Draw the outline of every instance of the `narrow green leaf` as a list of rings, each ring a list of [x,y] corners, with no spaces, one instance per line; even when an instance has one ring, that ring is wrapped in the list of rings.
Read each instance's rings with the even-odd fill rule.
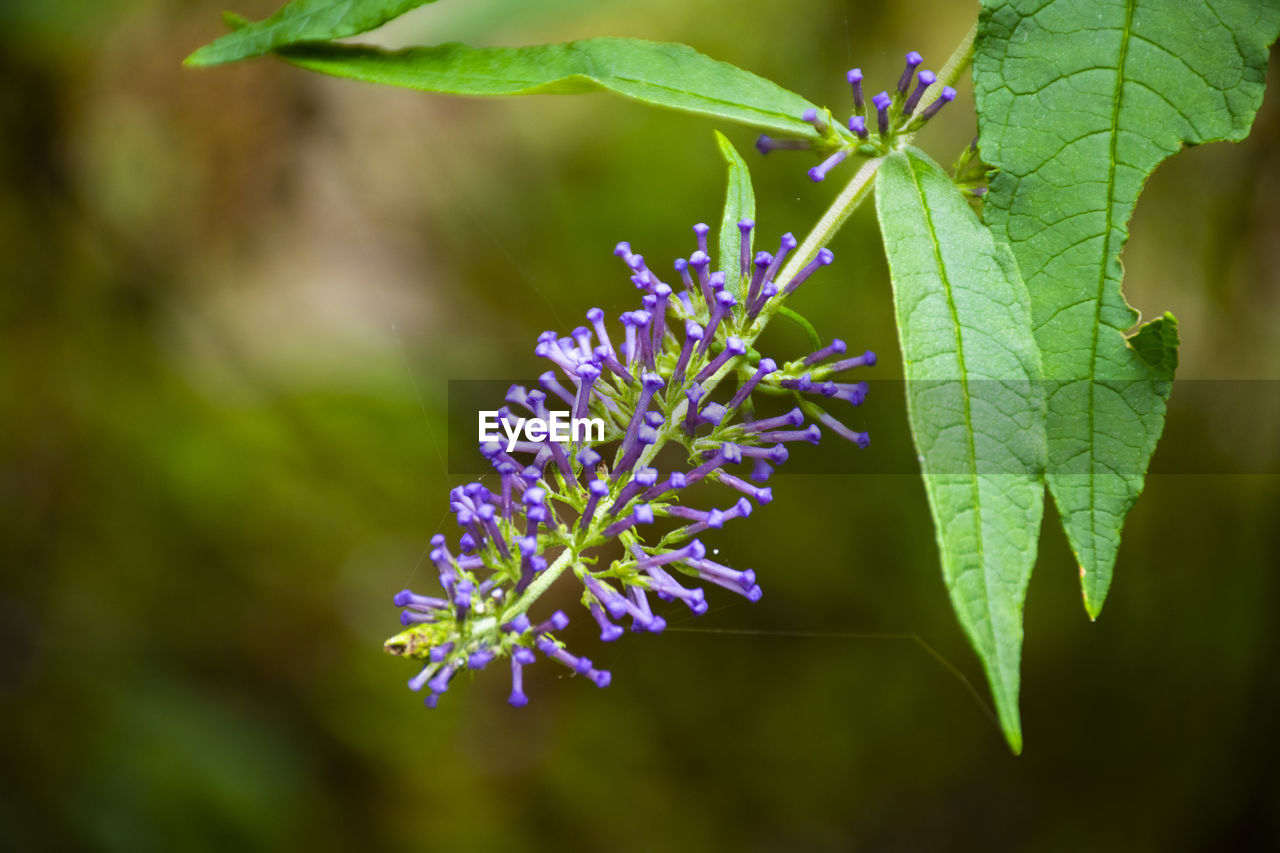
[[[797,312],[786,306],[778,306],[777,311],[778,315],[787,319],[799,326],[805,333],[811,345],[815,351],[822,348],[822,340],[813,324]]]
[[[300,67],[340,77],[455,95],[488,96],[543,94],[575,94],[604,90],[660,107],[713,117],[795,136],[816,137],[815,130],[798,117],[813,104],[770,81],[724,62],[716,61],[684,45],[623,38],[602,37],[557,44],[507,48],[474,48],[457,43],[395,51],[340,45],[302,45],[277,51],[282,58]]]
[[[235,15],[228,23],[236,22],[232,32],[196,50],[183,63],[192,66],[210,66],[259,56],[288,45],[347,37],[376,29],[385,23],[433,0],[292,0],[267,19],[257,22],[240,23],[244,20]]]
[[[720,131],[714,131],[718,147],[727,164],[727,181],[726,196],[719,237],[719,269],[725,272],[727,284],[740,300],[745,296],[744,276],[739,275],[742,236],[737,224],[743,220],[755,220],[755,197],[748,167],[729,140]],[[753,241],[755,235],[751,232],[748,239]]]
[[[876,178],[876,203],[893,283],[895,308],[906,373],[908,412],[937,536],[944,578],[960,621],[984,665],[1004,732],[1015,754],[1022,742],[1018,705],[1023,600],[1034,564],[1043,505],[1044,405],[1038,352],[1030,326],[1029,298],[1008,248],[996,244],[947,174],[919,150],[909,149],[887,156]]]
[[[1080,568],[1086,610],[1096,618],[1110,585],[1124,518],[1137,498],[1163,425],[1176,359],[1176,322],[1169,314],[1126,338],[1138,315],[1122,297],[1120,252],[1128,237],[1127,224],[1146,176],[1185,144],[1244,138],[1262,98],[1268,46],[1280,28],[1280,5],[1272,0],[1120,0],[1108,3],[1084,3],[1079,0],[984,0],[974,71],[983,160],[999,169],[985,200],[984,214],[998,240],[1010,244],[1031,293],[1033,322],[1048,381],[1049,485]]]

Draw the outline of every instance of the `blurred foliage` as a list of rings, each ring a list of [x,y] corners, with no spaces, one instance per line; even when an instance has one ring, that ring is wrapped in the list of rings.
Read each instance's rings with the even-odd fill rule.
[[[919,479],[903,475],[779,476],[776,501],[751,525],[713,544],[760,574],[767,595],[751,607],[718,595],[720,610],[661,635],[601,646],[579,617],[568,639],[616,674],[605,692],[533,668],[528,709],[508,709],[502,676],[488,672],[430,713],[403,686],[410,671],[378,649],[396,623],[391,594],[426,577],[420,554],[445,517],[444,423],[447,380],[524,375],[539,330],[572,327],[590,304],[620,311],[635,296],[610,249],[623,238],[654,259],[688,252],[691,223],[717,215],[725,175],[707,123],[594,96],[486,102],[445,99],[324,79],[265,61],[205,73],[181,69],[180,58],[216,33],[218,2],[12,0],[0,8],[0,510],[0,820],[6,849],[673,849],[1257,849],[1280,844],[1276,603],[1280,600],[1280,478],[1175,474],[1208,454],[1226,471],[1273,471],[1279,447],[1274,383],[1210,406],[1174,402],[1152,476],[1131,520],[1107,614],[1095,625],[1084,618],[1069,551],[1052,524],[1029,592],[1023,702],[1028,754],[1015,760],[964,683],[905,635],[916,635],[975,683],[981,673],[947,606]],[[1280,110],[1273,92],[1246,144],[1191,149],[1157,171],[1139,207],[1126,257],[1128,297],[1140,308],[1170,307],[1183,322],[1183,378],[1280,379]],[[457,40],[509,45],[606,34],[684,41],[832,106],[844,105],[843,71],[853,62],[888,80],[909,47],[940,63],[976,11],[956,3],[546,2],[477,1],[424,7],[378,35],[387,44]],[[836,241],[837,263],[795,306],[830,333],[883,354],[879,377],[900,376],[885,267],[868,209]],[[763,234],[805,230],[837,187],[808,183],[806,159],[752,156]],[[973,137],[962,107],[919,140],[945,162]],[[905,428],[900,400],[887,394],[875,422]],[[276,4],[247,0],[236,10],[260,18]],[[804,346],[798,329],[778,328],[781,345]],[[742,151],[751,136],[726,128]]]

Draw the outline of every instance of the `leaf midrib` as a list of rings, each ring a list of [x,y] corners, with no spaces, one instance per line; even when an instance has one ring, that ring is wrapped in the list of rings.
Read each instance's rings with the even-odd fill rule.
[[[968,459],[973,476],[971,493],[974,507],[974,531],[983,587],[983,597],[994,654],[997,659],[1001,658],[1000,645],[996,637],[996,629],[990,606],[990,587],[982,526],[982,514],[981,493],[978,483],[978,469],[971,408],[963,343],[963,333],[932,215],[912,159],[909,155],[904,155],[913,186],[919,199],[936,264],[955,331],[957,361],[960,369],[960,379],[963,402],[962,406]],[[997,677],[1004,690],[1003,663],[1001,659]],[[944,540],[942,547],[947,548]]]
[[[1126,0],[1126,12],[1117,63],[1116,82],[1113,92],[1111,117],[1103,250],[1100,263],[1089,357],[1089,385],[1090,389],[1088,410],[1089,506],[1096,507],[1096,487],[1095,464],[1096,460],[1095,421],[1098,389],[1096,379],[1102,308],[1107,282],[1107,267],[1111,253],[1120,111],[1124,85],[1124,76],[1132,30],[1136,0]],[[1096,552],[1098,539],[1097,514],[1092,508],[1089,512],[1090,547]]]

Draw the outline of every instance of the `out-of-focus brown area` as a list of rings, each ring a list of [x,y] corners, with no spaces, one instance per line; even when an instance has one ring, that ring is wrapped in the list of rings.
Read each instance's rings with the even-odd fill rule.
[[[11,0],[0,11],[0,847],[17,850],[435,849],[446,850],[1253,850],[1279,845],[1280,680],[1274,665],[1280,646],[1280,483],[1275,476],[1185,476],[1179,463],[1210,455],[1230,471],[1275,470],[1280,419],[1274,381],[1215,405],[1175,405],[1146,492],[1129,522],[1110,601],[1096,625],[1083,615],[1074,565],[1051,508],[1028,603],[1023,698],[1027,753],[1016,760],[964,682],[911,638],[916,636],[984,692],[980,670],[948,608],[921,484],[914,476],[778,476],[775,502],[714,543],[728,563],[756,568],[767,594],[754,606],[717,594],[711,615],[605,646],[581,623],[568,639],[615,675],[604,692],[539,666],[529,671],[530,707],[509,709],[499,671],[457,686],[433,713],[403,686],[412,669],[379,649],[398,624],[390,596],[405,585],[430,588],[422,550],[447,521],[444,416],[447,380],[529,375],[538,331],[572,328],[592,304],[616,314],[636,297],[610,249],[623,238],[655,260],[689,252],[691,223],[718,217],[724,174],[707,122],[598,96],[461,101],[322,78],[267,60],[202,71],[181,68],[183,55],[221,32],[219,2]],[[1248,142],[1191,149],[1156,172],[1140,205],[1125,256],[1128,298],[1148,316],[1170,309],[1183,321],[1182,378],[1280,380],[1280,109],[1272,92]],[[441,0],[378,33],[380,42],[519,44],[611,33],[685,42],[844,110],[847,66],[888,82],[911,47],[939,66],[977,10],[941,0],[802,3]],[[882,354],[877,376],[900,376],[885,265],[870,209],[860,211],[833,246],[839,261],[795,301],[824,331]],[[808,182],[804,156],[755,156],[749,131],[725,128],[751,160],[765,235],[806,230],[838,188]],[[973,136],[967,92],[920,140],[945,163]],[[878,429],[906,431],[905,417],[884,408]],[[275,3],[246,0],[236,11],[265,17]]]

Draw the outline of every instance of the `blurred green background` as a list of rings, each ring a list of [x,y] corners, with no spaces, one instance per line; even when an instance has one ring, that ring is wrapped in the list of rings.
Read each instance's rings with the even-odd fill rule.
[[[479,101],[442,98],[321,78],[269,60],[200,72],[180,67],[184,54],[220,33],[221,0],[6,0],[0,10],[0,849],[22,850],[429,849],[450,850],[1202,850],[1280,847],[1279,531],[1278,455],[1280,354],[1280,101],[1272,91],[1247,143],[1190,149],[1152,177],[1125,253],[1128,298],[1148,316],[1169,308],[1183,321],[1182,378],[1255,380],[1244,393],[1178,396],[1145,494],[1130,519],[1110,602],[1096,625],[1083,615],[1074,566],[1051,508],[1028,602],[1023,698],[1027,753],[1013,759],[979,701],[914,635],[986,694],[979,668],[948,607],[919,478],[890,475],[778,476],[775,503],[716,543],[727,562],[756,568],[767,595],[751,607],[718,595],[711,615],[603,647],[579,617],[567,639],[615,674],[604,692],[535,667],[528,709],[505,706],[506,677],[488,672],[429,712],[403,685],[413,668],[379,650],[398,623],[390,598],[403,585],[431,586],[420,555],[445,518],[450,476],[442,465],[447,380],[528,375],[538,331],[570,328],[595,303],[616,314],[635,298],[610,249],[623,238],[654,260],[688,254],[691,223],[718,217],[724,177],[708,123],[600,96]],[[382,42],[517,44],[612,33],[686,42],[844,111],[846,67],[888,82],[911,47],[938,67],[977,12],[969,2],[452,1],[420,9],[376,36]],[[861,210],[833,245],[840,260],[795,302],[829,334],[881,353],[880,379],[900,376],[883,255],[869,210]],[[751,154],[764,235],[807,229],[839,187],[807,181],[807,158]],[[968,89],[920,141],[948,163],[975,132]],[[884,398],[877,429],[906,431],[900,400]],[[261,18],[275,0],[241,0],[236,11]],[[724,127],[747,153],[752,133]]]

